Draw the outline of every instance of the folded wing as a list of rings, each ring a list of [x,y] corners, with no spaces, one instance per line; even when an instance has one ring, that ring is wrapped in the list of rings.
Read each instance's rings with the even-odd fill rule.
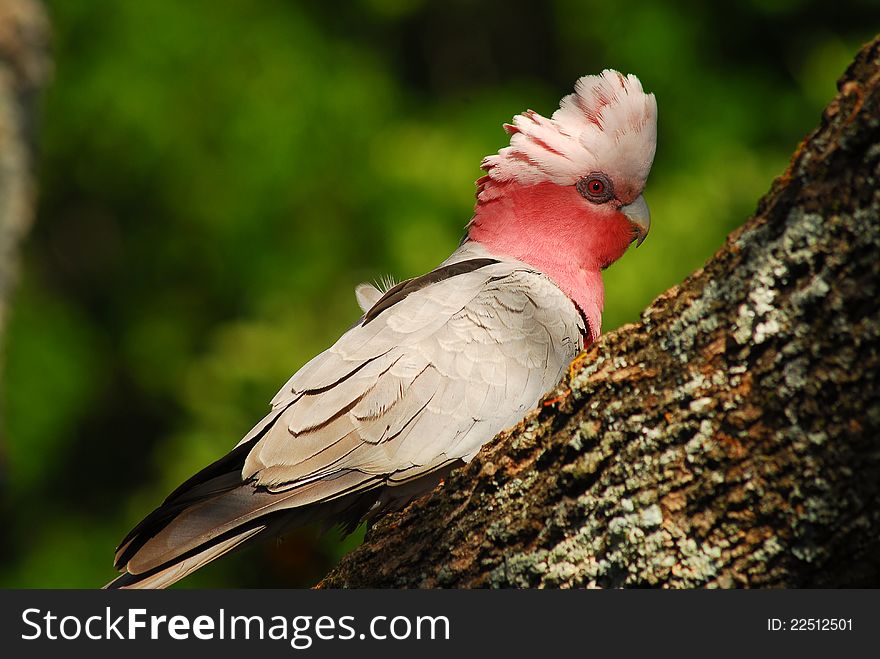
[[[125,538],[117,553],[117,568],[127,573],[112,584],[121,587],[166,585],[255,536],[319,518],[352,528],[365,516],[398,506],[434,483],[454,465],[470,460],[480,447],[501,430],[518,422],[559,379],[565,367],[580,349],[586,328],[574,305],[546,277],[518,261],[500,260],[476,253],[466,245],[445,263],[424,277],[399,284],[375,301],[359,323],[298,371],[272,400],[272,411],[228,454],[186,482]]]

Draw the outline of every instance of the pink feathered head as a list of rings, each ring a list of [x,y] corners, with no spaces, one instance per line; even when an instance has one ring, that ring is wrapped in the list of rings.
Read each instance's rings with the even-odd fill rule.
[[[605,70],[599,75],[585,76],[576,81],[575,92],[563,98],[559,109],[548,119],[530,110],[514,117],[513,124],[505,124],[505,130],[511,134],[510,146],[502,148],[498,154],[486,157],[481,164],[490,179],[499,182],[514,181],[528,185],[547,181],[561,185],[573,185],[591,172],[602,172],[616,181],[624,182],[627,188],[640,191],[644,186],[652,164],[656,148],[657,105],[654,95],[645,93],[639,80],[633,75],[625,75],[612,70]]]

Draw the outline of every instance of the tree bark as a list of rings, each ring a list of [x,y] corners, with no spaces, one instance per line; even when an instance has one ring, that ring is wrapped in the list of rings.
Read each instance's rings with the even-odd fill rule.
[[[47,79],[50,68],[48,52],[49,31],[47,18],[41,4],[35,0],[0,0],[0,345],[2,342],[8,304],[16,277],[19,245],[33,221],[35,200],[34,161],[34,115],[36,97]]]
[[[839,93],[824,112],[820,127],[799,146],[788,168],[760,202],[755,216],[731,236],[705,267],[659,297],[636,322],[604,336],[573,363],[570,377],[516,428],[502,434],[435,491],[374,525],[362,546],[347,556],[318,587],[775,587],[880,585],[880,402],[877,392],[880,258],[880,39],[863,48],[838,85]]]

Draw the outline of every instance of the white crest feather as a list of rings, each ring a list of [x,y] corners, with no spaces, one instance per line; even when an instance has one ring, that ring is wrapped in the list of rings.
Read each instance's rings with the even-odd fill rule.
[[[548,119],[530,110],[514,117],[512,125],[504,125],[511,136],[510,146],[501,149],[497,155],[486,157],[481,165],[491,179],[499,182],[511,180],[526,184],[548,181],[561,185],[573,185],[582,177],[592,172],[602,171],[615,180],[626,180],[633,188],[642,189],[651,168],[656,147],[657,106],[654,95],[645,93],[639,80],[633,75],[624,75],[612,70],[605,70],[599,75],[581,77],[576,83],[574,93],[563,98],[557,111]]]

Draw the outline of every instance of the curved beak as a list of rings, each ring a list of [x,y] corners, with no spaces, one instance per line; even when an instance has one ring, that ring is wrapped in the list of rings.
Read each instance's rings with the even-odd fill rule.
[[[640,246],[648,235],[650,227],[650,212],[644,197],[641,195],[631,203],[620,208],[620,211],[626,215],[630,220],[633,226],[635,233],[636,247]]]

